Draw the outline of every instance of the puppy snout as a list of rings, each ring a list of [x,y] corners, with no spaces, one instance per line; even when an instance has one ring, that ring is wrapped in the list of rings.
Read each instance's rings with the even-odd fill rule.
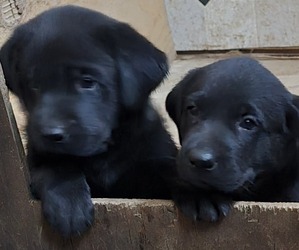
[[[50,126],[52,127],[47,127],[43,128],[42,133],[43,138],[47,139],[49,141],[56,143],[61,143],[66,141],[69,135],[68,134],[65,127],[63,126]]]
[[[215,159],[214,155],[211,151],[207,150],[200,150],[194,149],[190,151],[188,156],[189,158],[190,163],[195,167],[200,168],[207,170],[211,170],[210,171],[216,168],[217,167],[217,163]]]

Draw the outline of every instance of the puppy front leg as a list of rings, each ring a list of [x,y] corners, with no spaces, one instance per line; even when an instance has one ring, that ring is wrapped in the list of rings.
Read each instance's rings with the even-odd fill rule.
[[[94,210],[91,198],[90,189],[82,172],[71,170],[67,170],[51,166],[47,165],[43,165],[38,168],[31,169],[31,189],[34,196],[41,200],[43,215],[52,227],[54,229],[61,233],[65,237],[76,235],[79,235],[88,229],[92,224],[94,216]],[[63,166],[62,167],[67,168],[67,166]]]
[[[176,205],[183,214],[190,218],[194,220],[201,221],[208,221],[213,222],[217,221],[226,216],[227,216],[232,207],[233,203],[232,199],[224,194],[199,190],[190,190],[182,188],[182,189],[176,191],[173,196]]]

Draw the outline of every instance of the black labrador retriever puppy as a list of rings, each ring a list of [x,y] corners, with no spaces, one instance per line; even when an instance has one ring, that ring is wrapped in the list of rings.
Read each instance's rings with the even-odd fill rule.
[[[204,67],[191,70],[174,88],[169,94],[166,101],[166,107],[169,114],[177,126],[181,145],[181,149],[177,158],[177,166],[180,176],[191,185],[190,189],[197,197],[192,202],[186,201],[186,194],[179,195],[175,198],[177,203],[185,213],[195,219],[211,221],[215,221],[228,214],[233,200],[258,201],[299,201],[298,172],[299,168],[298,155],[298,98],[287,91],[280,81],[271,73],[256,61],[245,57],[239,57],[220,61]]]
[[[17,28],[1,49],[0,56],[7,85],[20,99],[28,113],[27,133],[28,137],[28,161],[31,177],[31,190],[36,198],[41,199],[43,213],[50,225],[65,236],[80,234],[92,225],[94,213],[91,197],[146,198],[156,198],[167,199],[171,197],[170,184],[176,174],[175,159],[177,151],[174,143],[164,127],[160,117],[149,102],[149,95],[160,83],[168,72],[168,66],[165,54],[156,48],[147,40],[128,25],[110,18],[100,13],[80,7],[67,6],[52,9],[43,13]]]

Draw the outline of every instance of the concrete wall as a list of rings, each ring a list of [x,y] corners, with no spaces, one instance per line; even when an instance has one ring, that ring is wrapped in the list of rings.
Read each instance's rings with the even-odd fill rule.
[[[216,50],[246,48],[281,47],[288,47],[299,46],[299,0],[293,0],[278,1],[268,0],[211,0],[204,6],[199,0],[165,0],[170,24],[176,50],[182,51],[195,50]]]

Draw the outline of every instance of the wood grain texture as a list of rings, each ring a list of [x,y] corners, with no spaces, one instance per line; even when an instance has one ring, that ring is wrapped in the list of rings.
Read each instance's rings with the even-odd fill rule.
[[[17,129],[3,101],[2,93],[0,96],[0,185],[1,189],[0,196],[0,249],[15,250],[22,250],[27,249],[34,250],[78,249],[87,250],[96,249],[100,250],[105,249],[109,250],[120,249],[141,249],[230,249],[299,249],[299,243],[298,233],[299,227],[299,203],[239,203],[235,205],[233,211],[228,217],[217,223],[192,222],[179,213],[171,201],[151,200],[94,199],[95,211],[95,222],[91,229],[80,237],[69,239],[64,239],[52,231],[42,217],[39,202],[31,200],[28,192],[26,176],[26,170],[19,144],[18,133],[12,132]]]
[[[35,230],[38,226],[35,220],[30,221],[29,218],[33,216],[33,211],[29,201],[29,195],[24,167],[25,165],[23,160],[22,153],[17,145],[20,144],[18,133],[13,132],[12,126],[16,129],[13,117],[8,117],[11,113],[7,111],[2,94],[0,96],[0,168],[0,188],[1,186],[0,199],[0,249],[21,249],[21,248],[26,249],[30,244],[31,232]]]
[[[69,239],[64,239],[52,232],[45,222],[38,225],[39,231],[35,231],[37,238],[33,238],[29,250],[48,249],[54,250],[63,249],[69,249],[88,250],[92,249],[103,250],[110,250],[119,249],[123,250],[154,249],[164,250],[199,249],[211,250],[218,249],[279,249],[294,250],[299,248],[298,232],[299,228],[299,204],[249,203],[241,202],[235,205],[233,211],[228,217],[217,223],[192,222],[179,213],[171,201],[147,200],[94,199],[96,220],[91,230],[80,237]],[[23,249],[18,247],[17,242],[13,243],[10,249]],[[33,208],[39,212],[39,203],[34,203]],[[31,238],[35,234],[31,233]]]

